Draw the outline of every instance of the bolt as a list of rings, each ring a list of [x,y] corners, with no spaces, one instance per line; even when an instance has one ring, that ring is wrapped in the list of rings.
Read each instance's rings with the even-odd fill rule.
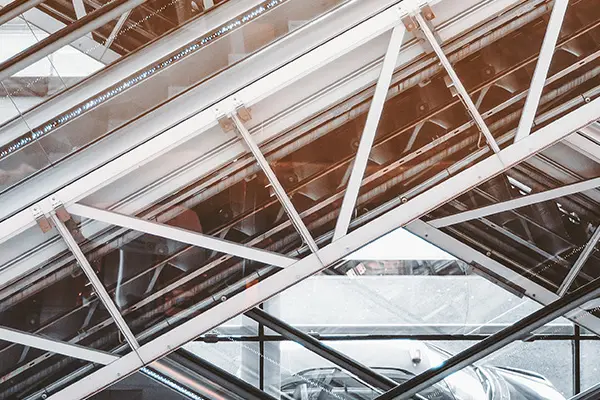
[[[222,303],[223,302],[227,300],[227,296],[223,295],[221,298]]]
[[[402,203],[407,203],[408,199],[406,197],[402,197],[401,200]]]
[[[591,101],[591,98],[589,97],[585,97],[584,100],[587,104],[588,103]]]
[[[486,254],[486,256],[490,257],[492,254],[492,252],[491,251],[487,251]]]

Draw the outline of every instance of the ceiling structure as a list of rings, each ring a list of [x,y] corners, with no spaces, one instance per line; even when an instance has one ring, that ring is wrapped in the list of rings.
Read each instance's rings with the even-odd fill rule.
[[[600,60],[600,11],[595,0],[438,0],[426,2],[389,0],[241,0],[168,3],[121,0],[107,3],[47,1],[8,1],[0,11],[3,23],[19,15],[52,34],[0,65],[5,97],[15,99],[14,74],[65,46],[87,43],[85,53],[108,65],[96,73],[51,96],[0,126],[0,340],[0,399],[84,399],[138,370],[197,399],[211,389],[228,398],[267,399],[271,396],[178,348],[242,313],[319,354],[375,389],[378,399],[406,399],[562,315],[590,333],[600,335],[598,241],[600,237]],[[345,257],[401,226],[461,260],[499,286],[540,303],[540,310],[401,385],[254,307],[309,277],[322,272],[345,274]],[[457,268],[456,263],[438,263],[434,271]],[[41,22],[49,19],[62,23],[52,30]]]

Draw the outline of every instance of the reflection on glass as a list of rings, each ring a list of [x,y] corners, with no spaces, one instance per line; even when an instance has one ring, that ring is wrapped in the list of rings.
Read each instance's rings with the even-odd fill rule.
[[[157,106],[198,83],[244,58],[345,1],[343,0],[309,0],[311,4],[304,1],[266,2],[249,17],[239,16],[246,22],[239,27],[236,19],[219,30],[211,32],[186,48],[177,52],[142,71],[131,76],[125,81],[114,86],[39,127],[24,127],[24,136],[15,141],[20,148],[19,141],[24,137],[27,143],[33,138],[42,137],[40,143],[50,161],[54,163],[111,132],[115,129]],[[36,171],[40,170],[40,166],[32,168]],[[207,46],[209,51],[201,51]]]

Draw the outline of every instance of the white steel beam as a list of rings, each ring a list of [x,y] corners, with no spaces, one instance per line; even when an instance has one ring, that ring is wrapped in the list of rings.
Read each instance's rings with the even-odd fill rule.
[[[546,201],[569,195],[596,188],[600,186],[600,178],[594,178],[592,179],[533,194],[475,209],[459,213],[429,221],[430,225],[437,228],[444,227],[487,216]]]
[[[104,44],[104,49],[102,54],[102,58],[106,52],[110,49],[110,47],[116,38],[123,26],[131,14],[131,9],[123,14],[121,16],[113,28],[109,36]]]
[[[571,269],[559,288],[558,293],[559,296],[564,296],[567,292],[585,264],[593,252],[596,250],[595,247],[600,239],[600,227],[597,227],[593,234],[589,240]]]
[[[515,142],[520,140],[529,135],[532,129],[547,75],[549,70],[560,32],[569,2],[569,0],[555,0],[553,8],[548,24],[537,63],[523,110],[520,119],[515,138]]]
[[[448,74],[461,99],[467,108],[479,129],[485,137],[490,148],[497,154],[500,150],[500,149],[487,125],[483,119],[477,108],[445,54],[433,33],[420,13],[416,13],[415,17],[422,31],[438,57],[442,65]]]
[[[476,263],[483,266],[504,279],[523,288],[526,296],[538,302],[543,305],[547,305],[557,300],[560,296],[529,279],[521,275],[497,261],[477,251],[468,245],[456,239],[434,227],[420,220],[416,220],[405,226],[406,230],[464,261],[468,263]],[[585,308],[583,306],[564,316],[585,328],[599,335],[600,335],[600,319],[584,312]]]
[[[46,338],[36,335],[19,331],[5,327],[0,327],[0,340],[1,340],[51,352],[99,364],[106,365],[120,358],[115,355],[97,350]]]
[[[406,30],[405,26],[400,24],[393,28],[391,36],[371,103],[356,155],[353,163],[352,170],[346,189],[340,211],[336,224],[333,239],[334,242],[346,234],[352,217],[364,174],[369,158],[374,140],[383,110],[387,95],[398,56]]]
[[[74,204],[67,207],[67,211],[72,214],[137,231],[173,240],[183,243],[204,248],[279,267],[284,268],[294,263],[296,259],[279,254],[251,247],[180,228],[178,228],[133,217],[80,204]]]
[[[314,239],[295,208],[280,182],[259,148],[253,139],[250,133],[236,114],[232,113],[230,116],[234,123],[238,132],[258,163],[261,169],[265,174],[271,185],[278,199],[288,215],[292,223],[305,242],[313,253],[318,252],[318,247]]]
[[[113,363],[110,368],[103,368],[91,374],[51,396],[50,400],[80,400],[125,377],[147,364],[163,356],[207,331],[272,297],[299,282],[340,260],[365,245],[397,228],[417,219],[421,216],[474,187],[561,140],[570,134],[600,117],[600,99],[596,99],[540,129],[540,133],[526,138],[518,145],[512,145],[461,172],[361,227],[303,259],[248,288],[239,294],[232,297],[173,329],[141,347],[138,351],[141,361],[129,353]]]
[[[397,9],[391,8],[380,13],[276,70],[217,103],[213,109],[207,109],[181,122],[131,150],[124,155],[103,165],[54,194],[66,205],[74,203],[88,194],[101,188],[185,142],[195,137],[209,128],[218,125],[214,108],[222,110],[233,110],[238,101],[249,107],[278,90],[297,81],[311,72],[331,62],[390,29],[398,23],[401,15]],[[29,210],[23,210],[0,223],[0,243],[34,225],[35,220]],[[47,203],[42,202],[42,207]]]
[[[128,326],[103,284],[98,277],[91,266],[77,243],[67,228],[53,211],[49,216],[57,229],[57,230],[67,245],[87,277],[97,295],[111,316],[118,328],[124,336],[131,348],[135,351],[140,347],[133,333]]]

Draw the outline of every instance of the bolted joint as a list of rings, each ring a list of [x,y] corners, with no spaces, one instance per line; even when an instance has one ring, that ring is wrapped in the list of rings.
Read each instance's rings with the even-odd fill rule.
[[[421,13],[423,16],[427,21],[431,21],[436,18],[436,17],[430,5],[426,5],[422,7],[421,12]]]
[[[415,31],[418,27],[419,26],[415,18],[409,15],[406,16],[402,18],[402,23],[403,23],[405,27],[407,32],[411,32]]]
[[[242,122],[247,122],[251,120],[252,118],[250,111],[250,109],[246,107],[242,104],[241,104],[236,107],[236,113],[239,118]]]
[[[37,224],[43,233],[47,233],[53,229],[53,225],[51,221],[46,216],[39,205],[35,205],[30,209]]]
[[[220,114],[217,118],[219,124],[224,132],[229,132],[234,130],[234,124],[231,118],[224,114]]]

